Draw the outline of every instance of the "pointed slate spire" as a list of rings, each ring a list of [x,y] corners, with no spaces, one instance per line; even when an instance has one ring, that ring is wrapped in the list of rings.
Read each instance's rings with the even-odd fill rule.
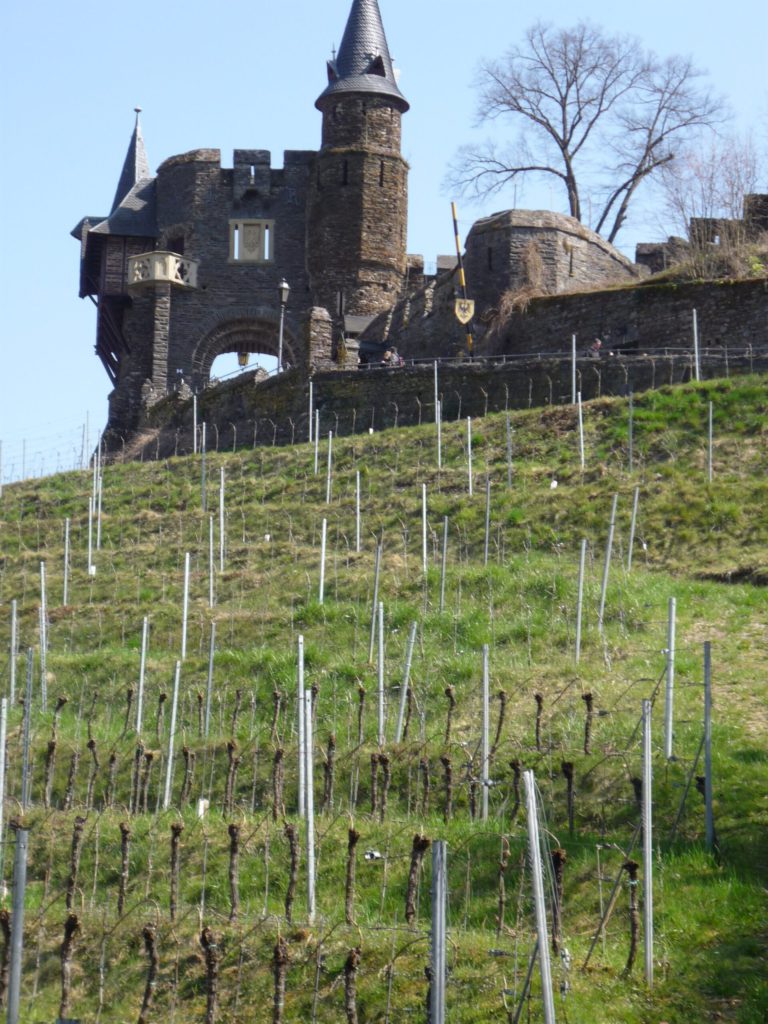
[[[136,121],[111,209],[111,214],[115,211],[131,190],[138,182],[152,177],[145,149],[143,137],[141,131],[139,116],[142,108],[135,108]]]
[[[409,105],[398,88],[377,0],[353,0],[352,6],[338,54],[328,64],[329,85],[314,104],[322,111],[328,100],[350,94],[372,94],[389,98],[401,112],[408,111]]]

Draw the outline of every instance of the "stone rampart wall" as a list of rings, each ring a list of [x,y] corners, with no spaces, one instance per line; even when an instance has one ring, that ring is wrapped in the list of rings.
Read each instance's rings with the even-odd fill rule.
[[[428,364],[392,369],[317,373],[312,379],[314,407],[320,411],[320,436],[351,434],[434,421],[434,367]],[[297,369],[258,383],[250,374],[206,391],[198,398],[198,422],[206,422],[210,447],[221,450],[259,445],[286,444],[308,441],[309,382]],[[571,402],[572,360],[563,357],[494,362],[483,360],[439,365],[438,386],[444,421],[493,412]],[[633,358],[577,359],[577,387],[585,400],[608,395],[624,396],[651,388],[691,381],[694,363],[690,351]],[[170,398],[154,407],[141,434],[124,440],[114,436],[110,440],[111,451],[119,458],[123,450],[132,458],[154,458],[189,453],[192,449],[192,401]],[[741,348],[727,353],[701,355],[701,374],[704,379],[749,372],[768,372],[768,347],[758,353]]]
[[[634,287],[537,298],[496,324],[475,322],[476,353],[486,355],[502,355],[536,351],[556,351],[569,347],[572,334],[576,334],[580,347],[585,348],[598,336],[611,347],[639,352],[688,346],[692,343],[693,313],[696,309],[701,346],[768,344],[768,279],[733,282],[677,284],[645,284]],[[458,354],[466,349],[464,330],[457,322],[453,310],[455,280],[448,276],[424,294],[429,301],[419,301],[419,296],[398,304],[389,318],[379,318],[365,334],[373,340],[394,344],[406,358],[436,358]]]
[[[636,280],[642,275],[639,269],[602,238],[571,217],[545,211],[510,210],[482,219],[473,225],[466,242],[465,265],[469,294],[475,299],[479,315],[497,306],[505,293],[529,287],[543,294],[561,294]]]
[[[486,336],[483,351],[487,353],[510,353],[559,347],[576,332],[580,344],[588,345],[594,337],[600,337],[608,348],[642,351],[691,346],[693,336],[693,312],[697,314],[699,342],[702,347],[768,344],[768,280],[690,284],[647,284],[636,287],[566,296],[553,296],[532,301],[525,312],[515,313],[499,332]]]

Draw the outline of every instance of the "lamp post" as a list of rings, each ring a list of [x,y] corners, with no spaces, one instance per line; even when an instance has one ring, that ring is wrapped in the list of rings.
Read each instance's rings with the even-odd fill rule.
[[[278,286],[278,293],[280,305],[279,333],[278,346],[278,373],[283,371],[283,343],[285,310],[290,292],[290,287],[283,277]]]

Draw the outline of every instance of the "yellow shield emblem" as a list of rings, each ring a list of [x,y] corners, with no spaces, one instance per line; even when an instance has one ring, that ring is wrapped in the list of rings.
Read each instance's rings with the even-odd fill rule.
[[[455,304],[455,313],[456,317],[461,324],[466,325],[473,318],[475,310],[475,305],[474,300],[464,299],[456,299]]]

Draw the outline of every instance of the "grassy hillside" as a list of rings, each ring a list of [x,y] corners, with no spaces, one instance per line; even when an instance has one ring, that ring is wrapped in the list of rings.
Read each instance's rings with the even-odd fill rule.
[[[442,468],[438,470],[435,425],[333,440],[329,495],[327,433],[319,444],[317,475],[312,445],[212,453],[202,456],[104,468],[100,549],[87,561],[90,473],[69,474],[5,488],[0,503],[0,643],[9,652],[11,601],[19,608],[15,700],[9,710],[3,878],[12,877],[13,819],[30,830],[22,1020],[189,1021],[426,1021],[431,855],[411,869],[415,836],[449,843],[448,1022],[514,1021],[535,939],[522,771],[533,770],[540,795],[551,920],[553,851],[565,851],[558,951],[552,955],[558,1019],[577,1024],[679,1024],[710,1020],[757,1024],[768,1014],[766,895],[768,860],[768,681],[768,383],[758,376],[661,390],[634,398],[630,471],[629,406],[617,399],[584,406],[585,464],[581,469],[577,412],[569,406],[511,414],[472,422],[472,496],[465,422],[442,425]],[[655,980],[650,992],[643,976],[642,933],[630,971],[631,893],[644,897],[645,873],[637,837],[642,699],[653,699]],[[307,921],[306,827],[297,815],[296,651],[304,640],[306,686],[314,691],[314,777],[317,913]],[[716,849],[706,849],[702,792],[703,643],[711,643],[714,708],[712,739]],[[677,604],[673,760],[664,753],[665,674],[669,599]],[[488,819],[482,821],[481,738],[483,645],[489,648],[491,757]],[[170,777],[168,771],[174,681],[181,654],[185,555],[190,554],[189,610]],[[23,716],[29,663],[32,679],[30,804],[22,810]],[[372,637],[374,569],[379,542],[384,662],[379,676],[379,636]],[[581,657],[575,658],[577,587],[581,540],[587,541]],[[619,496],[601,630],[598,620],[613,495]],[[46,564],[48,646],[41,678],[40,563]],[[143,618],[150,629],[140,733],[136,733]],[[74,913],[78,927],[64,971],[68,1004],[61,1007],[64,922]],[[292,871],[286,827],[295,826],[299,849],[290,921],[285,911]],[[543,1021],[538,969],[520,1020]],[[63,604],[65,519],[71,520],[68,600]],[[598,922],[618,877],[618,902],[601,937]],[[220,569],[219,485],[224,470],[224,568]],[[402,685],[411,623],[417,624],[408,688]],[[328,524],[323,601],[320,595],[322,520]],[[356,473],[360,473],[361,551],[356,550]],[[423,565],[422,486],[427,496],[427,572]],[[384,685],[384,744],[379,744],[379,678]],[[0,657],[1,692],[9,695],[10,662]],[[707,426],[711,401],[714,429],[710,482]],[[639,862],[639,887],[622,867],[628,857]],[[630,567],[629,537],[635,492],[639,498]],[[210,641],[215,623],[212,687],[209,691]],[[407,729],[394,741],[401,705]],[[490,518],[486,534],[486,480],[490,481]],[[444,520],[449,530],[442,581]]]

